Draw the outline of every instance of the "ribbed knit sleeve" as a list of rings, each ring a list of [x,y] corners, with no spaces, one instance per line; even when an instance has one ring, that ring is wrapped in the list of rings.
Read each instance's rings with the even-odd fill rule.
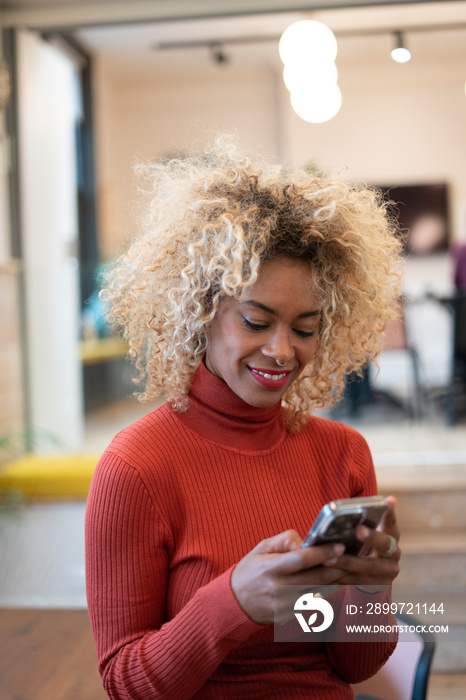
[[[99,661],[99,668],[108,696],[115,700],[146,700],[160,698],[180,699],[189,698],[202,686],[228,653],[261,627],[249,619],[237,603],[230,586],[231,568],[199,589],[179,613],[169,621],[165,620],[167,582],[169,577],[169,559],[173,544],[171,537],[137,471],[111,452],[106,452],[96,470],[89,495],[86,516],[86,570],[88,605]]]
[[[347,448],[348,452],[351,456],[352,467],[350,471],[350,487],[351,497],[361,497],[377,495],[377,486],[375,472],[369,447],[364,437],[355,431],[347,428],[346,432]]]
[[[386,662],[395,649],[397,644],[398,636],[396,632],[390,635],[390,639],[386,641],[362,642],[334,641],[326,644],[327,655],[339,676],[349,683],[357,683],[374,675]],[[354,619],[345,614],[346,604],[351,604],[362,610],[366,608],[368,600],[374,603],[380,603],[391,602],[391,588],[377,594],[365,593],[352,586],[346,586],[341,592],[341,599],[336,606],[340,611],[334,635],[335,640],[345,640],[348,636],[345,626],[354,623]],[[377,615],[377,624],[394,626],[397,622],[389,612],[386,616]]]

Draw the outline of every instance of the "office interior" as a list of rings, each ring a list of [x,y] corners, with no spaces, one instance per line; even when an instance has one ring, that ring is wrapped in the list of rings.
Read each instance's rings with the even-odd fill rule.
[[[82,3],[9,0],[0,9],[3,57],[0,96],[0,301],[0,472],[25,458],[33,473],[24,492],[2,486],[6,505],[0,513],[0,544],[5,565],[0,568],[0,610],[86,610],[82,530],[86,497],[78,475],[68,491],[60,480],[67,469],[87,474],[117,431],[155,407],[134,400],[133,369],[124,357],[125,345],[105,324],[98,295],[99,277],[107,262],[137,234],[141,197],[133,170],[138,161],[181,155],[191,146],[198,149],[218,131],[236,131],[243,142],[272,159],[383,188],[397,204],[397,212],[412,237],[423,223],[427,237],[441,231],[432,244],[407,240],[403,288],[403,325],[388,342],[377,366],[370,364],[364,377],[349,379],[343,402],[325,415],[352,424],[366,437],[373,453],[380,492],[396,493],[405,530],[406,556],[415,578],[434,571],[440,584],[465,584],[466,406],[465,334],[466,312],[458,301],[466,291],[458,280],[458,265],[466,237],[466,2],[293,2],[210,0],[194,7],[188,2]],[[333,30],[338,44],[336,63],[342,102],[337,115],[323,123],[309,123],[293,112],[277,44],[286,27],[303,18],[323,22]],[[465,697],[466,643],[437,648],[429,685],[429,700]],[[412,60],[396,64],[390,53],[401,33]],[[66,695],[73,700],[102,697],[94,687]]]

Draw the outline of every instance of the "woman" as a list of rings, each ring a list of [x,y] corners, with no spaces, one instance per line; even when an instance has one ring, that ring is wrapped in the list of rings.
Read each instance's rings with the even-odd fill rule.
[[[228,140],[203,157],[145,166],[151,200],[142,235],[114,265],[103,296],[112,305],[112,319],[124,329],[130,352],[146,382],[143,400],[165,393],[169,401],[115,437],[98,464],[89,495],[86,524],[88,603],[104,685],[110,698],[318,698],[344,700],[354,697],[350,684],[376,673],[396,644],[273,642],[273,593],[278,585],[361,584],[360,590],[347,587],[356,603],[370,595],[364,585],[390,584],[398,572],[398,533],[392,506],[380,532],[361,528],[357,536],[374,550],[371,557],[346,556],[342,545],[299,548],[303,538],[322,506],[331,499],[376,494],[375,474],[365,440],[349,427],[305,413],[336,401],[346,375],[377,355],[377,340],[391,316],[398,285],[399,244],[376,193],[300,173],[269,167],[244,157]]]

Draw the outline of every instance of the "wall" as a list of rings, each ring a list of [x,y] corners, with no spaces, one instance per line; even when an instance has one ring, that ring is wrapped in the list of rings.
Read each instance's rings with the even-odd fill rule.
[[[10,433],[21,433],[24,427],[23,384],[20,325],[19,282],[20,268],[16,261],[0,262],[0,307],[2,311],[0,318],[0,335],[2,339],[0,346],[0,438]]]
[[[138,158],[152,158],[174,154],[185,146],[190,147],[195,140],[203,141],[206,132],[222,129],[237,130],[247,145],[261,147],[267,153],[276,155],[280,148],[280,131],[277,125],[277,111],[274,73],[266,68],[250,70],[209,66],[202,73],[186,71],[181,75],[170,76],[151,71],[149,67],[115,57],[98,55],[94,65],[94,89],[96,136],[96,153],[100,217],[99,225],[102,256],[112,256],[122,242],[136,233],[136,221],[133,209],[137,194],[132,168]]]
[[[5,123],[4,114],[0,109],[0,264],[10,259],[10,240],[9,220],[8,197],[8,153],[9,145],[5,131]]]
[[[22,236],[25,289],[25,347],[28,378],[29,417],[34,435],[49,435],[61,449],[72,449],[80,446],[83,430],[81,371],[79,355],[79,317],[77,245],[75,134],[76,111],[75,102],[75,75],[73,65],[64,55],[32,33],[20,32],[18,36],[18,73],[19,139]],[[47,442],[47,449],[53,445],[52,441]]]
[[[9,145],[6,136],[4,114],[0,110],[0,307],[2,311],[0,315],[0,336],[2,340],[0,344],[0,436],[13,432],[22,431],[24,427],[23,384],[21,338],[20,319],[20,267],[17,261],[11,261],[8,198],[8,151]]]

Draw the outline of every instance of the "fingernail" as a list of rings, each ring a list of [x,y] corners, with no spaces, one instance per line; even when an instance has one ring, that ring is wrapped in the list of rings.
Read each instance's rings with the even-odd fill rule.
[[[343,554],[345,550],[345,546],[341,543],[339,543],[335,545],[333,549],[335,555],[338,556],[342,555]]]
[[[359,527],[359,532],[361,536],[365,538],[369,536],[370,532],[368,528],[366,526],[362,525],[360,526]]]
[[[331,559],[327,560],[323,562],[323,565],[326,566],[332,565],[336,563],[337,561],[336,557]]]

